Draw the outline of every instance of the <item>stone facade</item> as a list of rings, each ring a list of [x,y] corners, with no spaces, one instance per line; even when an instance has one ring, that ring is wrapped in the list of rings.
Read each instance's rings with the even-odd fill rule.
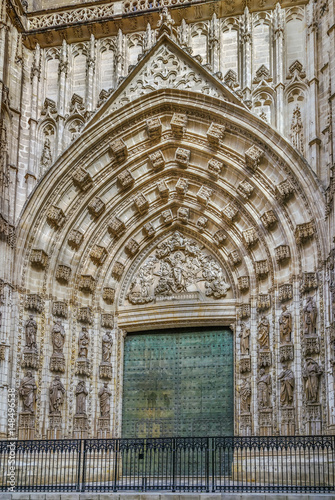
[[[0,436],[7,437],[6,409],[8,388],[17,388],[18,423],[22,437],[47,437],[51,431],[62,437],[98,436],[102,428],[98,399],[107,390],[111,408],[102,426],[107,435],[121,436],[123,348],[126,332],[167,327],[226,325],[233,330],[235,355],[235,433],[295,433],[335,432],[334,368],[335,364],[335,207],[334,124],[335,108],[334,5],[329,1],[248,2],[197,2],[167,1],[168,9],[160,9],[155,2],[118,1],[89,3],[55,0],[52,11],[47,0],[0,0],[1,189],[0,220],[0,385]]]

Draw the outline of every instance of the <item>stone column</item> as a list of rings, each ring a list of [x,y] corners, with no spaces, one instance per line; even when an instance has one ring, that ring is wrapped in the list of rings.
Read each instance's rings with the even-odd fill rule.
[[[28,170],[27,174],[31,175],[31,181],[35,175],[35,180],[38,176],[37,167],[36,155],[37,153],[37,125],[38,121],[37,117],[38,107],[38,102],[39,84],[41,73],[41,50],[39,44],[37,44],[35,49],[33,63],[31,71],[31,107],[29,123],[30,130],[29,133],[29,151]],[[28,197],[34,184],[30,183],[27,183],[27,197]]]
[[[252,76],[252,37],[250,21],[250,16],[248,8],[246,6],[242,20],[243,21],[241,33],[242,35],[242,79],[243,96],[245,100],[249,100],[251,96]]]
[[[276,112],[276,126],[280,133],[284,135],[285,124],[284,119],[284,76],[283,72],[284,62],[284,25],[283,12],[278,2],[274,14],[274,49],[275,61],[274,76],[275,88],[277,95]]]
[[[95,50],[96,44],[95,38],[93,34],[91,34],[89,48],[89,53],[87,58],[86,75],[86,110],[92,111],[94,108],[93,97],[94,99],[93,91],[95,86],[94,84],[95,62],[96,58],[96,54]]]
[[[214,73],[218,72],[219,70],[219,23],[216,14],[214,13],[211,21],[210,28],[209,42],[210,48],[210,57],[209,61],[212,67]]]
[[[64,124],[65,118],[64,118],[66,110],[65,108],[66,102],[66,90],[68,67],[68,57],[67,44],[65,40],[63,40],[60,59],[59,68],[59,76],[58,74],[59,82],[58,105],[58,119],[57,140],[55,145],[56,157],[60,154],[62,150],[62,146],[64,131]]]

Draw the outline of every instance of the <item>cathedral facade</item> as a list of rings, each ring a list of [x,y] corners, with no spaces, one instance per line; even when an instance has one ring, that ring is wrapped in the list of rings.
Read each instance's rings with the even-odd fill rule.
[[[220,0],[214,1],[152,0],[55,0],[51,9],[49,0],[0,0],[1,139],[0,286],[0,435],[8,438],[8,399],[15,389],[16,427],[21,438],[155,436],[213,434],[262,435],[326,434],[335,432],[335,211],[334,200],[335,32],[333,3],[326,0]]]

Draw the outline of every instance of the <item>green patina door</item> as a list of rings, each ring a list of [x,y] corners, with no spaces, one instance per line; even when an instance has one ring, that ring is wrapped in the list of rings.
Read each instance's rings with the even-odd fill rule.
[[[124,366],[122,437],[214,436],[233,435],[233,335],[230,329],[221,328],[195,328],[162,330],[151,333],[142,332],[128,335],[125,341]]]

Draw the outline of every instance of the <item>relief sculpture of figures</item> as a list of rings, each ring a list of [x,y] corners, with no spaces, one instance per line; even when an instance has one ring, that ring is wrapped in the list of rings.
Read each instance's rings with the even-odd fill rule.
[[[260,370],[260,376],[258,382],[257,381],[258,387],[258,404],[260,409],[266,408],[270,408],[271,404],[272,384],[271,374],[266,374],[264,369],[262,367]]]
[[[240,396],[240,410],[241,414],[246,413],[250,413],[251,397],[251,385],[249,380],[245,379],[240,386],[239,390]]]
[[[307,402],[314,403],[318,402],[319,390],[319,384],[320,378],[323,372],[321,368],[316,361],[311,358],[307,358],[303,372],[304,385]]]
[[[75,393],[76,395],[76,415],[82,415],[86,416],[86,398],[88,394],[88,391],[85,386],[85,382],[83,381],[79,381],[76,387]]]
[[[311,297],[307,297],[307,302],[303,310],[303,330],[305,335],[314,335],[316,332],[316,326],[317,310],[315,302],[313,298]]]
[[[280,402],[282,407],[289,406],[293,406],[293,398],[295,382],[293,372],[287,366],[283,366],[283,370],[277,379],[281,382],[280,397]]]
[[[283,343],[290,343],[291,341],[292,327],[292,316],[291,314],[287,309],[286,305],[282,306],[282,313],[279,319],[280,337],[280,342]]]
[[[57,320],[55,323],[51,333],[53,349],[53,355],[58,356],[63,356],[63,348],[65,341],[65,332],[60,320]]]
[[[25,377],[21,381],[19,388],[19,394],[22,400],[23,406],[23,411],[27,413],[34,414],[34,408],[33,408],[36,397],[35,392],[37,388],[34,378],[31,371],[27,371]]]
[[[239,337],[241,338],[241,342],[240,347],[242,356],[243,355],[249,355],[250,353],[250,329],[247,325],[243,324],[242,323],[241,330]]]
[[[112,393],[108,386],[107,382],[105,382],[103,386],[101,388],[98,394],[100,401],[100,413],[101,417],[109,417],[110,415],[110,398]]]
[[[268,319],[263,315],[258,325],[258,339],[259,345],[261,350],[269,350],[270,347],[269,342],[269,338],[270,324]]]
[[[37,331],[37,324],[32,315],[30,315],[25,325],[26,344],[26,348],[33,351],[37,351],[36,335]]]
[[[58,415],[62,412],[60,412],[60,407],[62,406],[64,399],[65,389],[60,379],[60,376],[56,376],[54,380],[51,383],[49,390],[50,415]]]
[[[88,354],[88,347],[90,340],[88,332],[86,327],[83,327],[78,340],[78,358],[87,358]]]
[[[102,340],[102,362],[105,363],[110,363],[111,359],[113,340],[112,335],[110,331],[108,331],[103,335]]]

